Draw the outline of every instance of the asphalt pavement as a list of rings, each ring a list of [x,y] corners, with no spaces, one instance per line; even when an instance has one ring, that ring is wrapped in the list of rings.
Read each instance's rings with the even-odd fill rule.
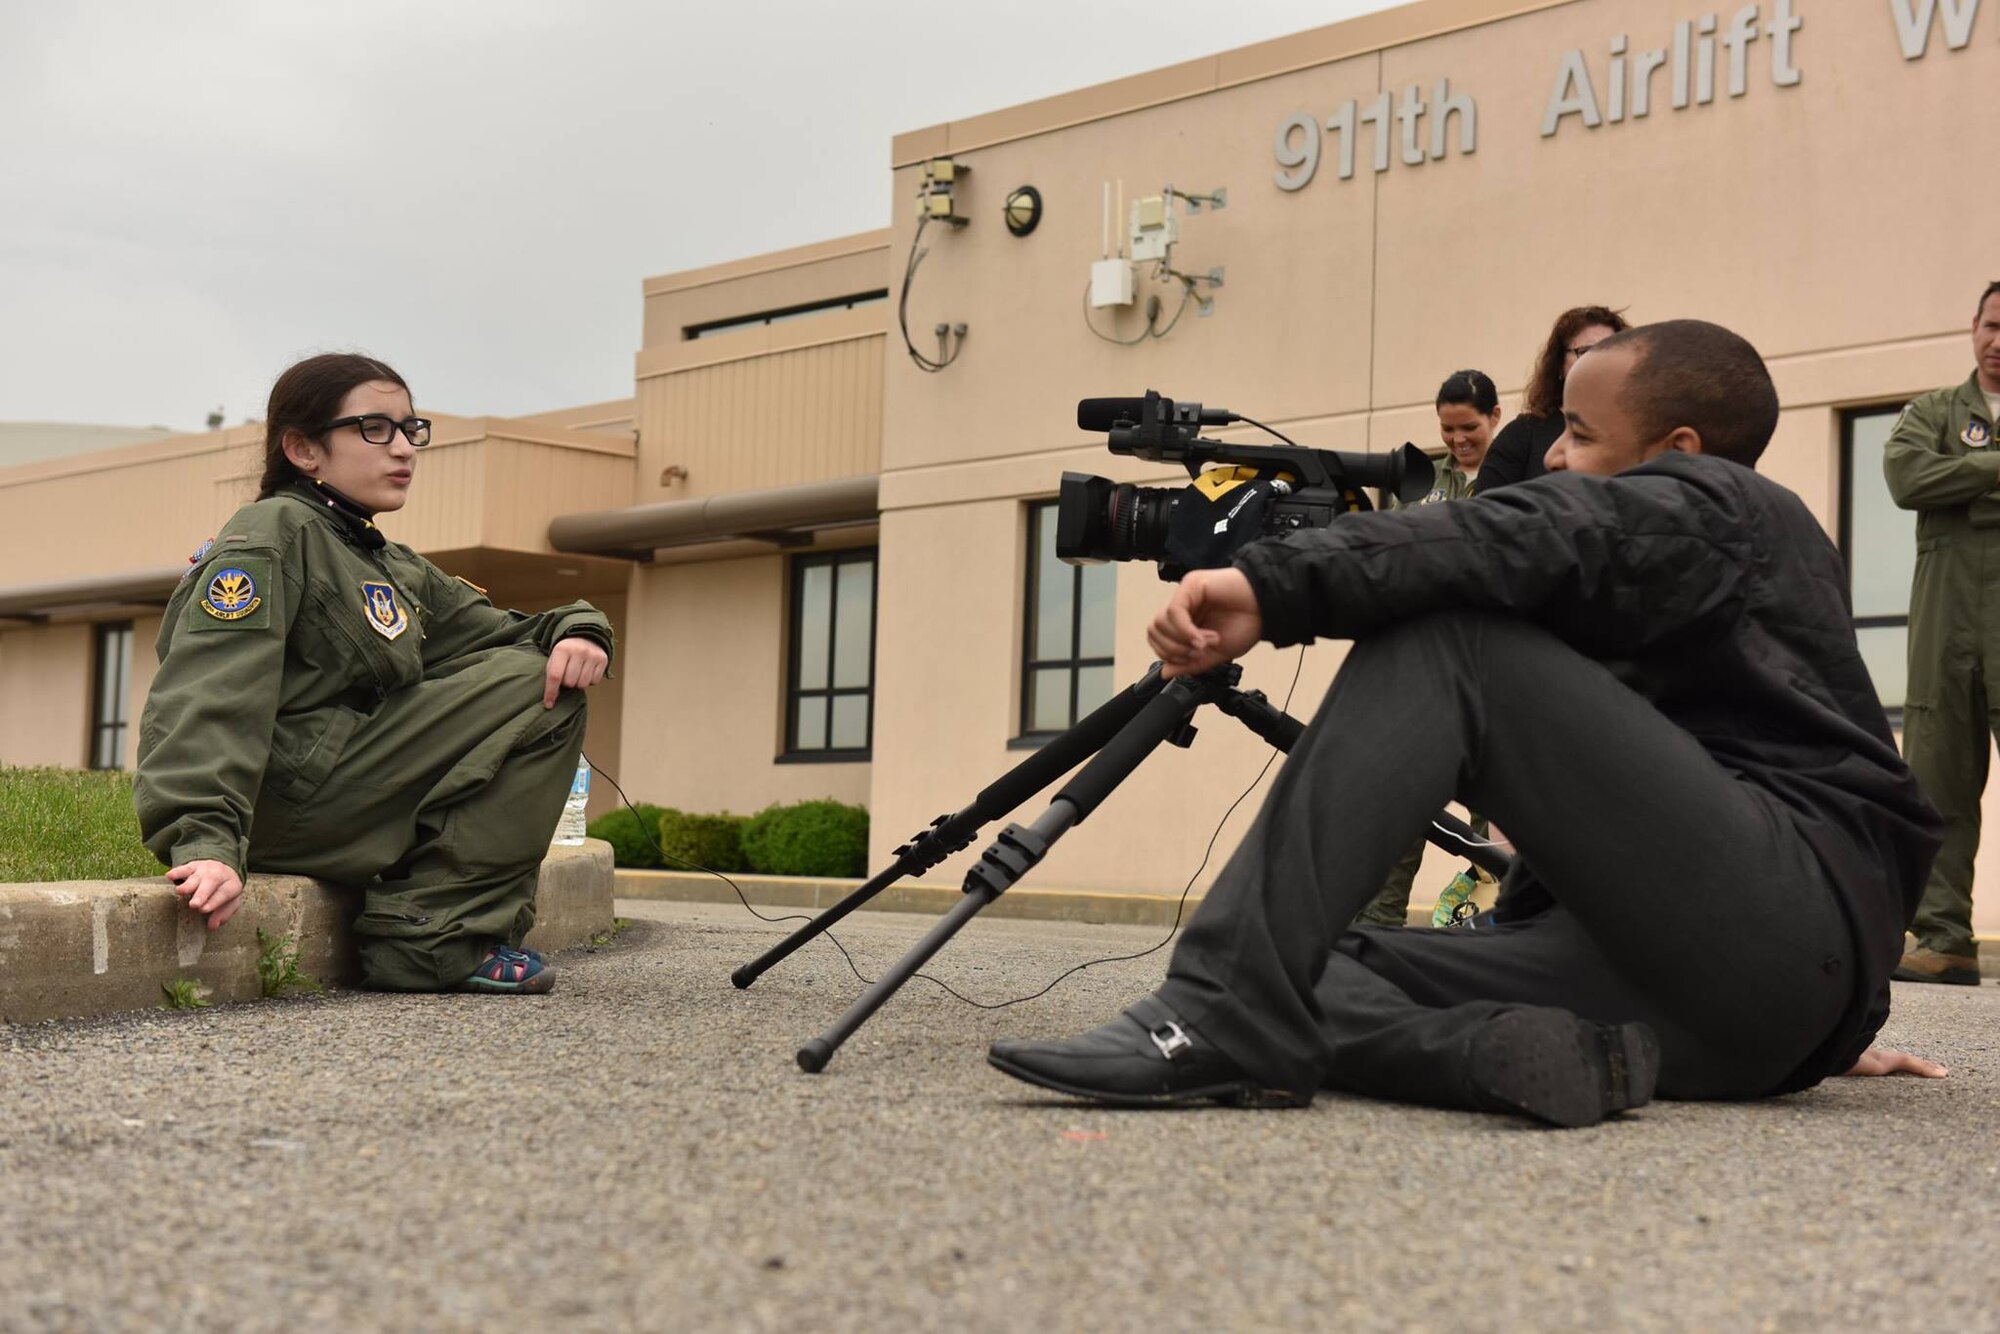
[[[2000,1330],[2000,988],[1899,987],[1888,1039],[1951,1064],[1947,1081],[1841,1079],[1787,1099],[1744,1105],[1659,1104],[1584,1132],[1323,1095],[1309,1111],[1113,1112],[1043,1096],[984,1065],[992,1037],[1067,1033],[1098,1024],[1159,980],[1165,955],[1093,968],[1025,1005],[982,1011],[915,981],[815,1076],[799,1071],[792,1055],[861,989],[832,947],[815,943],[744,992],[727,975],[780,934],[737,907],[626,902],[637,922],[610,947],[560,956],[561,988],[550,998],[341,994],[0,1030],[0,1330],[972,1329],[1550,1329],[1853,1330],[1900,1326]],[[1032,992],[1074,962],[1154,944],[1156,929],[980,919],[931,968],[981,1002]],[[872,977],[930,924],[919,916],[859,914],[837,932]]]

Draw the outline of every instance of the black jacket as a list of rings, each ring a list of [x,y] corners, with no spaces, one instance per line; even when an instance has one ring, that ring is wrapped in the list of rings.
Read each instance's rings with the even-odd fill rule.
[[[1484,495],[1496,489],[1545,475],[1544,459],[1547,451],[1565,430],[1565,422],[1559,414],[1548,417],[1518,416],[1504,427],[1494,439],[1483,461],[1474,490],[1476,495]]]
[[[1355,639],[1398,620],[1442,609],[1518,612],[1604,664],[1729,768],[1780,798],[1821,863],[1854,931],[1857,991],[1839,1030],[1792,1081],[1800,1088],[1852,1064],[1888,1013],[1888,985],[1943,827],[1901,758],[1855,642],[1843,563],[1819,524],[1794,494],[1748,469],[1716,458],[1671,453],[1611,479],[1556,472],[1471,503],[1344,517],[1330,526],[1251,544],[1236,559],[1257,593],[1266,637],[1282,647],[1322,635]]]

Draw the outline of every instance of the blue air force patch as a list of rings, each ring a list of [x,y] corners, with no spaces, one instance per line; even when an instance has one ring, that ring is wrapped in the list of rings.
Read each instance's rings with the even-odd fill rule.
[[[210,579],[200,603],[202,609],[217,620],[238,621],[257,610],[262,603],[253,576],[241,568],[228,567],[217,571]]]
[[[379,582],[364,582],[360,585],[367,619],[371,627],[387,639],[394,640],[408,629],[407,615],[398,598],[393,585]]]
[[[1962,442],[1970,448],[1984,448],[1992,443],[1992,430],[1987,423],[1977,418],[1971,418],[1961,435]]]

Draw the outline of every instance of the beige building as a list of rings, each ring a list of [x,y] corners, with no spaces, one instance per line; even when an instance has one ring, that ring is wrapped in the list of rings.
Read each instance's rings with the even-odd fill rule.
[[[899,137],[890,146],[895,212],[886,230],[647,280],[632,400],[523,419],[443,418],[408,507],[385,524],[393,535],[522,607],[590,596],[620,625],[619,678],[594,699],[589,752],[636,797],[706,811],[828,794],[871,807],[876,861],[936,815],[956,809],[1045,735],[1147,667],[1143,625],[1164,595],[1150,564],[1073,568],[1051,559],[1048,504],[1065,469],[1164,486],[1186,481],[1174,468],[1114,456],[1073,424],[1077,398],[1159,391],[1247,413],[1314,447],[1381,452],[1409,440],[1437,449],[1431,397],[1447,372],[1476,365],[1516,398],[1554,314],[1587,301],[1623,308],[1634,321],[1696,315],[1738,328],[1768,357],[1785,410],[1764,470],[1802,495],[1850,557],[1861,635],[1886,703],[1898,705],[1913,523],[1886,502],[1878,456],[1889,420],[1909,396],[1968,375],[1971,305],[1992,273],[2000,182],[1964,145],[2000,74],[2000,13],[1914,0],[1779,0],[1715,8],[1700,0],[1423,0],[1400,9]],[[258,433],[241,428],[0,470],[0,764],[128,761],[159,611],[177,566],[248,495]],[[1035,873],[1038,884],[1164,893],[1188,882],[1223,811],[1261,772],[1269,749],[1215,717],[1192,748],[1160,753]],[[1342,656],[1333,645],[1249,656],[1246,681],[1309,716]],[[1980,877],[1982,927],[2000,930],[2000,847]],[[1203,884],[1250,819],[1251,801],[1230,820]],[[969,853],[932,875],[955,884]]]

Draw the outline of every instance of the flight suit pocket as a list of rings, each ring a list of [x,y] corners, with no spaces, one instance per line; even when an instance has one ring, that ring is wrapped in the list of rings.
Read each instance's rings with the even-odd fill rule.
[[[363,716],[347,707],[335,705],[308,713],[279,717],[274,731],[265,786],[286,802],[302,805],[327,782]]]
[[[416,911],[404,904],[391,900],[367,905],[354,919],[352,926],[356,935],[388,939],[407,939],[436,934],[431,914]]]

